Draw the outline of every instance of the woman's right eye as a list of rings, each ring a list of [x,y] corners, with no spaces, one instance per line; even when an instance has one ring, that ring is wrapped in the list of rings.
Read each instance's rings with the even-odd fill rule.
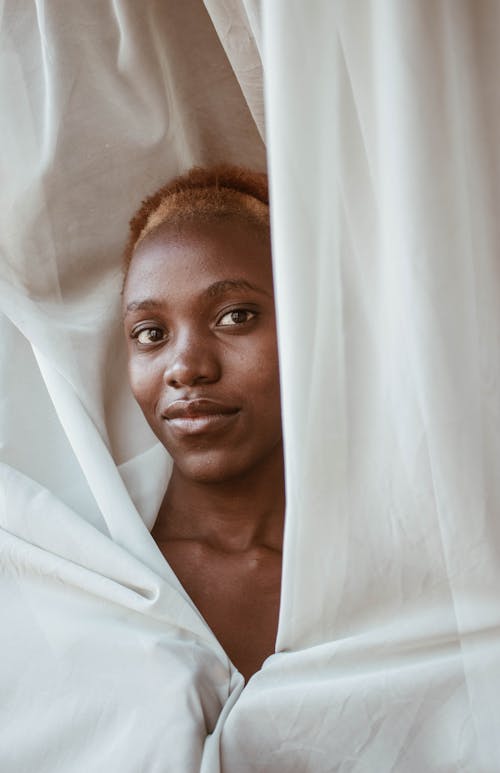
[[[133,337],[141,344],[152,344],[161,342],[165,337],[164,331],[160,328],[156,327],[151,327],[149,328],[144,328],[137,332]]]

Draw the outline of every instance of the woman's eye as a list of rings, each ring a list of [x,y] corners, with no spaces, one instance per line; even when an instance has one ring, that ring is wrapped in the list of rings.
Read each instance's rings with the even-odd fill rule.
[[[218,321],[218,326],[230,326],[243,324],[249,321],[256,316],[255,312],[245,309],[236,309],[224,314]]]
[[[164,332],[159,328],[153,327],[140,330],[135,336],[136,340],[141,344],[147,344],[158,343],[164,339]]]

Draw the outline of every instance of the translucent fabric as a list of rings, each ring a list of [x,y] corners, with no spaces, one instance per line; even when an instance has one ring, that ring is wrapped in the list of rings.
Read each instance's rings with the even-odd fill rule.
[[[500,97],[498,89],[500,6],[487,0],[402,4],[398,0],[334,2],[222,0],[167,2],[5,3],[1,7],[0,86],[1,154],[2,447],[1,563],[0,768],[5,773],[249,771],[495,773],[499,766],[500,655],[499,550],[500,475],[500,290],[498,252]],[[163,559],[149,533],[168,479],[169,460],[146,426],[127,387],[119,318],[120,258],[128,217],[142,197],[185,166],[222,159],[264,168],[264,131],[270,172],[287,480],[287,503],[282,600],[276,652],[246,686]]]

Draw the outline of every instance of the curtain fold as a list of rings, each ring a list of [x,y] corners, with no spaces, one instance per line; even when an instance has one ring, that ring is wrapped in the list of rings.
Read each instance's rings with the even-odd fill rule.
[[[265,125],[262,64],[262,29],[260,0],[204,0],[204,4],[209,14],[228,59],[232,67],[249,108],[262,138],[265,139]]]
[[[500,484],[495,465],[500,455],[499,394],[500,293],[496,207],[499,161],[498,49],[493,31],[499,29],[498,7],[490,3],[415,4],[404,8],[398,3],[278,3],[262,4],[265,99],[287,471],[287,515],[278,653],[247,687],[223,731],[223,747],[228,770],[239,758],[242,770],[263,770],[273,755],[286,770],[495,770],[500,754],[494,718],[498,712],[500,612],[496,598],[500,577],[497,518]],[[259,727],[244,738],[243,727]]]

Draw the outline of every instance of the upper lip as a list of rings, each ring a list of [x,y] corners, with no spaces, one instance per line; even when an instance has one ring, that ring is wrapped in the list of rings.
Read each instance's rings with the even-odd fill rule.
[[[214,400],[202,398],[203,399],[178,399],[169,404],[162,415],[166,420],[181,418],[192,418],[210,415],[230,414],[238,412],[238,408]]]

